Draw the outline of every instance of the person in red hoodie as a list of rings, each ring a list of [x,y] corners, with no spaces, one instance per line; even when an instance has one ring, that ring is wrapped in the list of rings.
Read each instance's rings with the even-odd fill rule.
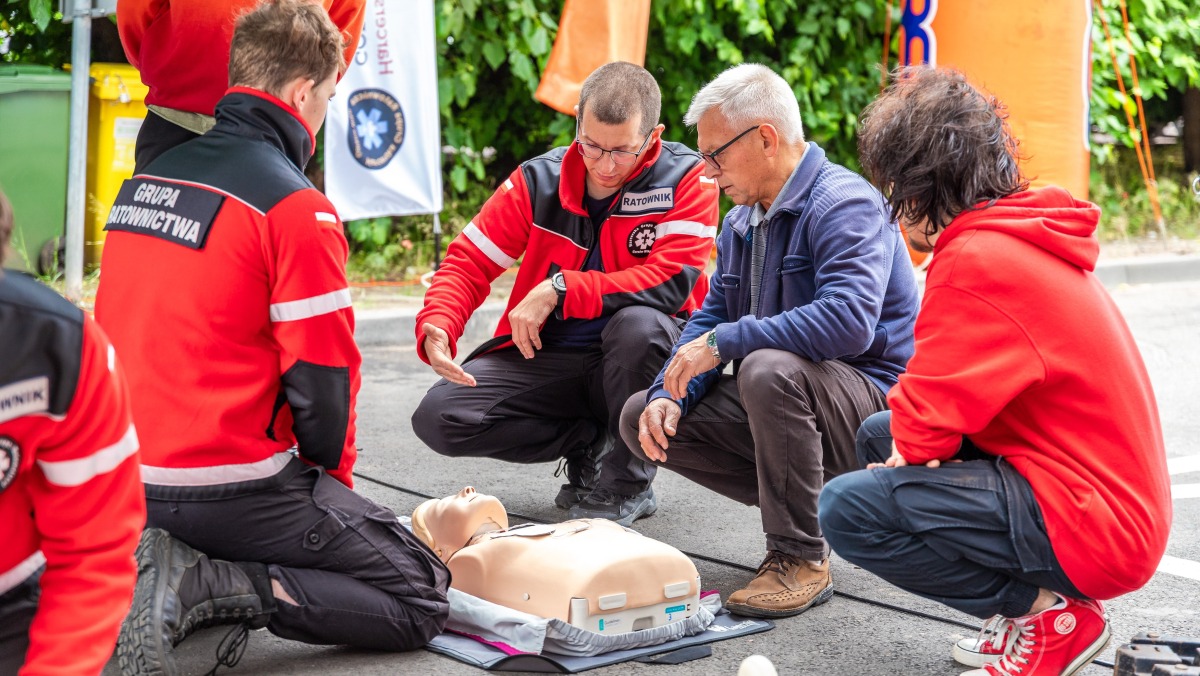
[[[149,113],[140,128],[135,148],[135,173],[139,173],[161,153],[206,132],[215,124],[215,107],[227,88],[230,44],[236,19],[256,7],[261,0],[120,0],[117,4],[117,24],[123,48],[130,63],[140,71],[142,81],[150,89],[145,100]],[[358,47],[364,20],[366,0],[319,0],[343,37],[343,60],[348,65]]]
[[[132,555],[146,515],[139,473],[138,438],[132,422],[129,397],[122,369],[105,334],[89,316],[27,274],[0,269],[0,443],[0,520],[3,536],[0,548],[0,675],[99,674],[112,653],[120,625],[132,598],[136,575]],[[13,229],[13,212],[4,194],[0,192],[0,263]]]
[[[1136,344],[1113,301],[1093,272],[1099,249],[1095,235],[1100,209],[1055,187],[1030,190],[1018,171],[1016,139],[1010,134],[1002,104],[972,87],[960,72],[925,68],[908,70],[864,112],[859,134],[862,164],[878,187],[889,192],[892,212],[916,249],[934,253],[915,330],[915,354],[888,397],[891,410],[866,419],[858,433],[859,458],[867,468],[828,482],[819,501],[821,527],[832,547],[845,559],[906,590],[985,619],[994,631],[955,645],[954,658],[973,667],[970,676],[1075,675],[1109,642],[1109,627],[1100,601],[1139,589],[1153,575],[1166,547],[1172,514],[1163,440],[1153,390]]]

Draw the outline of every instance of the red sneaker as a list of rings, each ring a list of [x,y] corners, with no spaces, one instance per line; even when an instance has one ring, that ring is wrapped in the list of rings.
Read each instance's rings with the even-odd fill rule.
[[[964,672],[961,676],[1073,676],[1083,669],[1109,643],[1110,629],[1102,607],[1098,601],[1063,598],[1058,604],[1040,613],[1012,619],[1016,635],[1008,650],[997,662],[985,665],[980,669]]]
[[[976,637],[960,639],[953,647],[952,656],[954,660],[967,667],[980,667],[997,661],[1012,647],[1017,635],[1013,621],[1000,615],[996,615],[989,619]]]

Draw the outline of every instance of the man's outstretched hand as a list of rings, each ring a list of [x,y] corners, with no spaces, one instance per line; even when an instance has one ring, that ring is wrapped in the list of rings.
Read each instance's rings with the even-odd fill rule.
[[[466,372],[454,361],[452,356],[453,352],[450,338],[444,330],[429,323],[423,323],[422,327],[425,352],[431,366],[436,373],[450,382],[471,387],[477,386],[473,376]]]

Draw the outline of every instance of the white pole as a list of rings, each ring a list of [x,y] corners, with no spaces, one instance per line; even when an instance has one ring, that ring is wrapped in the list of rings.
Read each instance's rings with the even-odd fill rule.
[[[86,171],[88,104],[88,91],[90,83],[90,44],[92,15],[90,0],[74,0],[71,14],[73,19],[72,36],[72,82],[70,104],[69,168],[68,179],[65,261],[65,295],[70,301],[78,303],[82,297],[82,280],[86,207]]]

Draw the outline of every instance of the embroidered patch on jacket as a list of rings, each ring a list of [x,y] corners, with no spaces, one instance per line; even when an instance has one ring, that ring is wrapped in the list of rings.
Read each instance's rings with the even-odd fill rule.
[[[20,450],[14,439],[4,436],[0,438],[0,492],[3,492],[14,480],[20,464]]]
[[[123,231],[151,236],[196,250],[202,249],[216,215],[225,199],[223,195],[197,187],[170,183],[149,179],[131,179],[124,182],[110,212],[104,230],[109,231]]]
[[[644,192],[627,192],[622,197],[619,213],[627,215],[638,215],[667,212],[674,207],[674,187],[663,187],[661,188],[653,188]]]
[[[48,376],[39,376],[0,386],[0,423],[27,415],[49,411],[50,405],[49,380]]]
[[[627,241],[627,249],[634,257],[647,257],[651,251],[653,245],[656,240],[656,223],[651,222],[638,225],[631,231]]]

